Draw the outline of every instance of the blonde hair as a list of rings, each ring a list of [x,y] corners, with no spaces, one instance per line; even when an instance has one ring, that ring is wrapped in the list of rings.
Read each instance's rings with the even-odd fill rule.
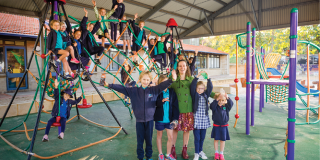
[[[215,92],[214,99],[217,100],[220,95],[220,93],[216,93]]]
[[[65,22],[61,22],[59,23],[61,27],[62,26],[65,25],[66,27],[66,23]]]
[[[55,23],[59,23],[60,26],[60,22],[57,20],[51,20],[50,23],[50,27],[53,27],[54,22]]]
[[[204,85],[206,88],[206,84],[202,81],[198,81],[196,86],[198,87],[200,85]]]
[[[169,78],[165,75],[163,74],[159,76],[158,81],[158,85],[166,79],[167,79]]]
[[[144,23],[145,25],[145,21],[139,21],[139,25],[140,23]]]
[[[139,80],[141,81],[141,80],[144,75],[148,75],[150,79],[151,82],[152,78],[152,75],[150,71],[142,71],[139,76]]]

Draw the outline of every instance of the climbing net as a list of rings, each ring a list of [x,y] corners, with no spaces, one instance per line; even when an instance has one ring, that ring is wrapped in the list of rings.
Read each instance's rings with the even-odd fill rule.
[[[54,97],[55,79],[57,79],[59,83],[58,88],[59,92],[68,88],[72,90],[76,99],[76,91],[81,88],[83,99],[83,106],[87,106],[85,98],[85,93],[83,88],[82,81],[86,81],[90,80],[93,86],[97,89],[94,84],[99,84],[99,82],[92,80],[89,74],[85,74],[85,67],[81,73],[79,67],[78,72],[74,78],[70,79],[66,78],[63,74],[60,73],[60,68],[52,66],[48,68],[44,67],[40,70],[38,59],[40,56],[44,61],[44,66],[48,66],[53,59],[52,53],[40,54],[34,51],[37,68],[39,77],[35,76],[29,69],[28,72],[35,80],[37,83],[36,91],[32,102],[25,118],[19,125],[7,130],[0,130],[0,138],[4,140],[9,145],[20,152],[42,159],[50,159],[83,149],[109,140],[113,138],[119,134],[121,130],[125,130],[120,126],[109,126],[103,125],[88,119],[78,113],[78,114],[68,120],[67,123],[71,121],[76,117],[80,118],[80,117],[88,122],[101,127],[113,128],[117,128],[118,130],[115,135],[93,143],[61,153],[47,157],[41,156],[35,153],[31,153],[27,151],[33,144],[31,142],[26,149],[21,149],[7,140],[3,135],[10,132],[24,132],[28,140],[33,141],[28,132],[36,131],[45,129],[45,127],[41,128],[37,127],[38,123],[47,124],[47,122],[40,120],[36,124],[36,130],[32,129],[28,129],[26,124],[32,108],[34,104],[38,110],[38,118],[41,112],[48,114],[52,113],[43,109],[43,100],[53,102],[55,101],[45,98],[45,93],[49,97]],[[104,51],[102,56],[100,56],[100,60],[103,58],[107,58],[111,60],[109,64],[105,68],[95,62],[89,53],[84,47],[84,49],[94,64],[93,72],[96,67],[100,68],[104,72],[114,77],[113,83],[118,82],[123,86],[127,83],[129,78],[134,81],[133,77],[130,75],[135,68],[140,74],[142,71],[142,64],[146,67],[149,72],[154,71],[156,75],[152,79],[156,79],[160,74],[159,68],[150,56],[149,52],[144,47],[146,42],[143,44],[139,43],[141,49],[137,53],[143,49],[147,57],[143,58],[138,54],[141,62],[138,64],[133,63],[131,59],[133,56],[128,56],[115,46],[114,46],[128,27],[132,33],[134,33],[132,27],[128,23],[123,31],[114,43],[111,43],[110,39],[108,39],[110,46]],[[129,75],[123,84],[117,76],[121,68]],[[132,119],[132,112],[129,106],[125,104],[124,98],[115,91],[111,89],[111,90],[122,102],[128,109]],[[114,74],[107,69],[111,63],[116,63],[119,67],[118,71]],[[132,62],[133,68],[129,74],[123,66],[128,61]],[[117,50],[117,54],[112,57],[106,54],[112,47]],[[115,58],[120,55],[124,56],[126,58],[123,64],[118,63]],[[145,26],[144,28],[160,36],[171,33],[160,34]],[[80,21],[69,15],[67,16],[80,24]],[[50,70],[56,71],[56,77],[53,77]],[[102,20],[102,22],[114,22],[118,20]],[[90,31],[89,34],[98,46],[98,44]],[[41,104],[36,99],[39,92]],[[181,53],[182,46],[179,43],[179,52]],[[24,130],[16,130],[23,125]],[[52,126],[53,127],[59,127],[59,123]],[[47,32],[45,29],[45,45]],[[77,28],[80,25],[76,25],[71,28]],[[76,105],[78,111],[81,105]],[[53,12],[56,14],[63,15],[62,13]],[[92,21],[89,23],[94,23],[98,21]],[[147,35],[149,40],[151,34]],[[172,73],[168,71],[168,76]],[[151,62],[148,66],[147,61]],[[85,108],[90,108],[92,105],[88,107],[82,107]],[[107,106],[111,113],[113,114],[108,106]],[[154,45],[155,46],[157,44],[157,40]],[[59,94],[59,102],[60,98],[61,94]],[[132,35],[137,38],[135,34]],[[59,112],[58,117],[60,114],[60,107]],[[153,47],[150,52],[155,48]],[[114,117],[117,122],[117,119]]]

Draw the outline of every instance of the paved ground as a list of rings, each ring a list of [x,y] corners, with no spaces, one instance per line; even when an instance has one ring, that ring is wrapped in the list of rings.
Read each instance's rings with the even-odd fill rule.
[[[261,114],[258,110],[258,107],[255,108],[255,126],[251,127],[251,135],[245,135],[245,94],[240,94],[239,109],[240,118],[236,128],[232,128],[235,120],[234,115],[236,111],[235,105],[231,111],[229,125],[229,129],[231,140],[226,142],[225,157],[227,160],[234,159],[264,159],[281,160],[285,159],[284,154],[285,133],[287,126],[287,103],[279,105],[271,104],[266,104]],[[136,144],[135,119],[130,119],[128,109],[124,107],[120,101],[107,102],[123,126],[130,134],[126,135],[122,132],[110,141],[105,142],[86,149],[75,152],[57,158],[60,159],[67,159],[96,160],[100,159],[111,160],[117,160],[121,159],[132,160],[136,159]],[[50,141],[45,143],[40,141],[45,131],[42,130],[38,132],[35,143],[34,152],[42,156],[50,156],[91,143],[95,142],[113,135],[116,133],[117,129],[98,127],[83,120],[73,119],[67,126],[65,134],[65,139],[61,140],[57,138],[57,128],[52,128],[49,136]],[[296,138],[295,159],[310,160],[320,159],[320,124],[310,125],[296,126]],[[80,110],[80,113],[87,118],[101,124],[116,126],[116,123],[105,105],[102,103],[96,104],[91,108]],[[20,153],[9,146],[0,138],[0,159],[26,159],[26,155]],[[9,133],[4,135],[10,142],[22,149],[26,148],[30,143],[26,138],[25,133]],[[207,132],[206,138],[204,144],[204,152],[208,155],[209,159],[213,159],[214,152],[213,141],[210,137],[211,131],[211,127]],[[4,123],[1,129],[8,129],[13,127],[22,122],[25,116],[19,116],[5,119]],[[181,160],[182,139],[182,133],[179,133],[177,144],[178,159]],[[191,132],[189,144],[188,153],[193,159],[194,152],[193,135]],[[156,132],[154,129],[153,140],[153,159],[157,159],[158,152],[156,145]],[[30,129],[34,127],[36,114],[31,114],[27,121],[27,127]],[[299,111],[297,114],[297,122],[305,122],[305,111]],[[41,120],[46,121],[52,116],[42,113]],[[311,113],[310,121],[316,121],[316,116]],[[259,103],[258,90],[255,103],[257,107]],[[312,97],[311,102],[316,104],[319,99]],[[300,101],[297,101],[297,107],[304,107]],[[163,149],[165,150],[166,136],[164,136]],[[76,111],[72,110],[71,116],[75,115]],[[242,87],[239,93],[245,93]],[[235,95],[231,94],[233,100]],[[44,123],[39,126],[44,127]],[[30,137],[33,132],[29,132]],[[23,127],[17,128],[22,129]]]

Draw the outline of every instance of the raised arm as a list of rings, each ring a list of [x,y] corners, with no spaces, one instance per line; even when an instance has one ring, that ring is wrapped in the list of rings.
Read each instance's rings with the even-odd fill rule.
[[[84,8],[85,15],[80,23],[80,28],[82,31],[87,30],[86,26],[87,28],[87,24],[86,24],[88,20],[87,14],[88,14],[87,10]]]
[[[91,33],[92,33],[93,36],[99,29],[100,27],[100,21],[97,21],[99,22],[95,22],[97,23],[95,24],[93,29]]]
[[[197,77],[193,79],[190,85],[190,92],[192,97],[194,97],[195,96],[197,92],[196,91],[196,86],[199,78]]]
[[[159,94],[164,90],[170,86],[173,82],[173,81],[169,79],[170,80],[167,80],[161,83],[156,86],[152,87],[149,87],[155,92],[153,93]]]
[[[94,0],[92,0],[92,3],[94,7],[94,10],[96,19],[99,19],[99,12],[96,5],[96,1]]]
[[[207,80],[207,88],[206,93],[207,95],[211,95],[212,89],[213,91],[213,86],[210,78],[208,79]]]
[[[75,105],[79,103],[82,99],[82,97],[80,97],[75,100],[69,100],[69,101],[71,105]]]
[[[230,111],[233,106],[233,101],[229,98],[227,98],[227,104],[225,105],[228,111]]]
[[[215,112],[217,107],[218,107],[218,102],[219,101],[215,100],[210,104],[210,108],[212,111],[213,114]]]
[[[107,86],[111,89],[113,89],[127,96],[129,96],[129,94],[128,90],[129,90],[132,88],[128,88],[118,84],[108,84]]]

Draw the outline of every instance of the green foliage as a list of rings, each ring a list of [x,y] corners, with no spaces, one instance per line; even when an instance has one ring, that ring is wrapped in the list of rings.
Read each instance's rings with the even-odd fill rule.
[[[256,51],[260,53],[260,47],[263,47],[266,51],[266,53],[279,53],[285,56],[286,51],[290,49],[290,38],[289,40],[290,32],[290,28],[285,28],[281,29],[270,30],[258,31],[256,33]],[[208,37],[200,39],[200,43],[204,44],[206,46],[229,53],[231,57],[235,56],[236,50],[236,34],[230,34],[232,35],[227,35]],[[306,40],[314,43],[319,46],[320,44],[320,25],[310,25],[308,26],[302,26],[298,27],[298,40]],[[298,44],[298,54],[306,54],[307,45],[303,44]],[[238,47],[239,51],[239,57],[245,57],[245,49]],[[316,49],[310,46],[310,54],[316,54],[318,53]],[[243,44],[246,44],[246,35],[241,40]]]

